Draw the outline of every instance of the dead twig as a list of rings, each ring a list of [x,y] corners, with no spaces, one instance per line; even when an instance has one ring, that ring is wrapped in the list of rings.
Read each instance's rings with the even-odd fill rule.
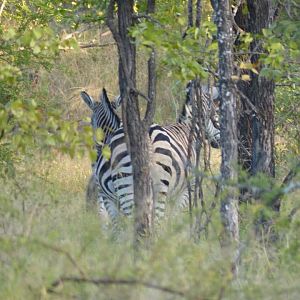
[[[256,108],[252,103],[248,97],[241,91],[236,87],[235,88],[236,92],[245,100],[247,104],[251,109],[251,110],[257,114],[258,114],[258,112]]]
[[[6,0],[3,0],[3,1],[0,8],[0,19],[1,21],[1,17],[6,3]]]
[[[184,297],[185,293],[168,287],[155,284],[148,282],[135,279],[122,279],[100,278],[91,278],[71,276],[63,276],[51,283],[51,287],[47,289],[47,292],[52,293],[56,292],[53,289],[58,286],[62,283],[66,282],[83,283],[88,283],[96,285],[138,285],[157,290],[171,294],[180,296]]]
[[[296,176],[300,170],[300,162],[299,160],[295,167],[291,169],[284,179],[282,183],[281,188],[278,193],[274,196],[272,200],[273,206],[276,211],[278,211],[280,210],[281,202],[281,197],[286,194],[300,188],[300,183],[296,182],[292,182],[292,181]]]
[[[151,22],[159,25],[162,26],[162,25],[159,21],[155,19],[151,16],[148,14],[142,14],[141,13],[133,15],[133,18],[138,20],[141,19],[145,19],[150,21]]]
[[[113,42],[103,44],[95,43],[92,42],[90,43],[85,44],[79,43],[79,47],[82,49],[91,48],[96,48],[94,47],[102,48],[111,46],[115,46],[116,44],[117,43]]]
[[[62,38],[62,40],[67,40],[73,37],[78,34],[80,34],[91,29],[95,28],[95,25],[88,25],[88,26],[77,30],[68,34],[65,34]]]
[[[289,221],[291,222],[293,218],[296,214],[300,208],[300,205],[299,205],[295,207],[291,210],[291,211],[288,216]]]

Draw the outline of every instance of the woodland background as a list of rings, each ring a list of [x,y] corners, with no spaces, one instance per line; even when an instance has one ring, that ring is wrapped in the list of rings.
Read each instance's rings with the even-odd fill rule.
[[[299,21],[300,3],[296,1],[278,1],[281,13],[270,30],[264,30],[260,36],[267,52],[260,75],[274,79],[276,84],[275,119],[275,138],[276,178],[272,179],[261,175],[251,178],[241,171],[240,177],[257,190],[264,190],[258,200],[239,204],[240,234],[240,262],[238,278],[233,277],[231,263],[220,245],[221,224],[219,211],[220,203],[214,196],[216,186],[212,176],[219,174],[220,150],[211,149],[210,166],[203,183],[208,222],[197,240],[191,239],[188,212],[164,221],[150,248],[141,250],[139,259],[134,261],[130,225],[122,240],[116,243],[108,231],[101,227],[96,212],[86,212],[85,195],[87,182],[91,173],[91,160],[95,159],[91,127],[83,125],[90,113],[79,96],[81,90],[86,90],[97,99],[102,86],[107,89],[111,99],[119,94],[118,77],[118,54],[114,40],[105,23],[105,17],[108,1],[49,1],[45,0],[19,1],[0,1],[0,268],[0,295],[2,299],[68,298],[85,299],[177,299],[297,299],[299,294],[300,262],[300,246],[299,191],[281,190],[282,182],[291,169],[296,172],[292,182],[299,185],[299,175],[295,166],[299,165],[300,145],[300,89],[299,84],[300,42]],[[202,18],[200,31],[190,27],[189,38],[183,41],[182,37],[187,28],[187,0],[156,1],[156,14],[152,17],[164,26],[158,28],[146,20],[140,22],[130,33],[136,38],[138,49],[138,85],[141,90],[146,90],[147,84],[146,74],[149,45],[158,48],[157,81],[157,103],[155,122],[161,124],[174,123],[185,98],[185,84],[196,75],[205,78],[217,68],[218,48],[212,8],[209,1],[202,1]],[[257,72],[256,68],[241,57],[236,60],[242,81],[249,82],[249,71]],[[258,239],[255,229],[256,220],[263,217],[273,220],[271,230]],[[283,191],[280,214],[271,209],[268,200],[279,191]],[[246,51],[253,38],[250,34],[241,34],[241,51]],[[145,12],[146,1],[135,1],[136,13]],[[202,64],[198,64],[199,48],[206,50],[200,53]],[[234,9],[240,1],[232,1]]]

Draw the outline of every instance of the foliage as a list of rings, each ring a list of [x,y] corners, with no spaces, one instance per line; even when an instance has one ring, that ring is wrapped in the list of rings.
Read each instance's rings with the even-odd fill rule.
[[[277,141],[276,146],[278,159],[281,161],[285,158],[289,157],[290,158],[300,155],[300,117],[299,102],[300,88],[296,86],[291,80],[283,81],[282,86],[278,86],[276,90],[276,125]]]
[[[241,207],[241,222],[242,241],[240,275],[238,281],[232,278],[230,266],[219,243],[219,226],[218,205],[212,216],[212,221],[207,238],[204,234],[199,244],[190,241],[188,214],[178,215],[161,223],[159,234],[148,248],[143,251],[140,257],[134,264],[130,230],[126,231],[119,242],[112,241],[108,228],[104,230],[100,227],[97,215],[84,211],[84,182],[88,174],[84,174],[79,170],[88,170],[89,164],[87,160],[71,160],[66,156],[56,156],[49,161],[42,160],[37,165],[32,158],[20,166],[16,181],[0,182],[3,187],[0,197],[1,204],[0,213],[1,222],[0,231],[0,295],[6,299],[28,299],[53,296],[68,300],[72,296],[88,299],[94,298],[101,299],[113,298],[138,299],[181,299],[181,297],[136,285],[96,285],[67,282],[50,289],[53,282],[62,276],[66,275],[80,277],[82,271],[86,278],[136,279],[186,293],[184,299],[217,298],[221,294],[226,298],[252,299],[254,296],[260,299],[275,299],[289,295],[290,299],[296,299],[299,292],[299,266],[300,262],[299,225],[297,218],[290,222],[286,217],[297,197],[296,193],[287,197],[284,206],[282,215],[275,225],[280,234],[277,243],[272,245],[260,244],[253,239],[253,223],[258,207],[245,205]],[[207,204],[212,200],[213,194],[208,193]],[[204,188],[208,188],[213,184],[207,180]],[[64,175],[67,169],[68,177]]]
[[[186,17],[183,13],[186,3],[181,1],[170,1],[167,6],[165,2],[162,1],[158,3],[157,13],[153,17],[155,21],[144,19],[140,19],[138,23],[130,32],[132,36],[135,40],[138,46],[142,46],[146,48],[154,47],[160,51],[161,61],[161,68],[168,70],[168,76],[176,78],[181,81],[186,82],[198,76],[203,79],[208,77],[210,71],[215,72],[217,55],[217,42],[213,37],[216,32],[215,26],[209,17],[206,14],[206,19],[203,23],[200,29],[194,27],[187,29],[185,25],[186,23]]]
[[[28,153],[32,147],[36,147],[43,151],[55,147],[74,156],[78,150],[81,155],[86,145],[91,155],[95,157],[92,148],[92,133],[89,127],[84,128],[82,135],[78,132],[76,123],[62,120],[60,109],[43,111],[43,104],[37,99],[27,99],[23,90],[32,88],[35,83],[32,78],[41,67],[50,68],[54,63],[60,50],[71,49],[77,45],[74,39],[60,39],[48,24],[50,20],[60,22],[66,11],[61,5],[56,6],[59,2],[37,0],[30,3],[11,1],[4,7],[0,29],[0,101],[1,108],[0,117],[0,144],[1,152],[5,154],[8,144],[11,152],[20,153]],[[6,157],[8,166],[12,163],[13,156]],[[6,164],[3,160],[2,165]]]
[[[84,212],[84,188],[91,162],[82,155],[86,148],[94,160],[92,133],[89,125],[78,130],[78,120],[87,114],[80,108],[77,87],[88,88],[98,92],[100,85],[107,86],[117,94],[117,61],[115,48],[93,49],[83,52],[78,50],[74,39],[65,39],[64,31],[81,29],[81,27],[102,25],[107,1],[41,1],[7,1],[1,16],[0,35],[0,231],[0,295],[5,299],[27,299],[48,297],[55,294],[62,299],[74,297],[85,299],[131,298],[138,299],[173,299],[177,296],[139,286],[93,286],[86,284],[66,283],[56,286],[51,293],[47,288],[62,275],[80,276],[80,268],[87,278],[137,279],[185,292],[185,299],[213,299],[220,298],[257,299],[297,298],[299,294],[300,246],[299,212],[290,219],[291,211],[299,206],[297,193],[283,196],[281,214],[273,219],[272,229],[277,233],[276,242],[268,244],[269,236],[264,237],[262,242],[255,239],[253,223],[275,214],[270,209],[270,200],[279,189],[282,175],[287,173],[287,155],[292,163],[299,152],[299,93],[298,80],[299,38],[298,21],[283,15],[273,27],[262,34],[269,54],[262,57],[265,66],[261,71],[239,55],[235,65],[243,70],[250,70],[276,79],[276,125],[279,175],[273,183],[264,177],[240,178],[240,184],[246,184],[263,192],[255,205],[242,204],[240,208],[241,232],[241,266],[238,280],[232,279],[231,268],[219,242],[221,228],[218,212],[218,203],[213,211],[207,235],[203,234],[199,243],[192,243],[189,234],[189,220],[186,213],[162,222],[161,227],[151,246],[142,252],[140,259],[134,263],[130,229],[118,242],[113,241],[109,229],[100,229],[98,216]],[[184,83],[197,75],[203,79],[216,70],[217,48],[209,1],[203,1],[204,14],[201,29],[189,28],[183,41],[182,36],[186,29],[186,1],[167,1],[157,1],[157,12],[152,16],[157,22],[142,18],[131,32],[141,50],[139,75],[140,85],[144,85],[145,53],[149,47],[157,47],[159,55],[158,111],[161,123],[175,119],[173,112],[178,105],[178,89],[183,90]],[[205,202],[207,211],[213,199],[214,184],[208,180],[205,186]],[[254,37],[243,32],[237,52],[247,51]],[[136,13],[145,12],[145,1],[136,1]],[[32,77],[37,69],[41,78],[36,91]],[[89,31],[89,37],[96,37],[97,31]],[[109,156],[109,149],[105,148],[104,155]],[[68,110],[72,104],[75,112]],[[177,79],[175,84],[168,77]],[[74,88],[74,94],[67,95]]]

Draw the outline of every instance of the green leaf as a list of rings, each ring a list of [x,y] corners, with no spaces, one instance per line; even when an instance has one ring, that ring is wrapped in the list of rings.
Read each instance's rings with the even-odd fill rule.
[[[89,154],[90,160],[94,162],[95,160],[96,162],[97,156],[97,152],[95,150],[91,149],[89,152]]]
[[[108,160],[110,159],[111,155],[111,151],[109,146],[108,145],[104,145],[102,149],[102,154],[104,157],[105,158]]]
[[[101,143],[104,139],[104,132],[101,128],[97,128],[97,130],[96,128],[94,133],[96,141],[96,142]]]

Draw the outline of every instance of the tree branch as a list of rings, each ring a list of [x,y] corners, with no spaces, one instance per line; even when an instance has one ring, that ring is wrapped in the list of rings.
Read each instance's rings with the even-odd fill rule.
[[[148,282],[143,281],[134,279],[122,279],[100,278],[90,278],[71,276],[63,276],[51,283],[51,287],[47,289],[47,292],[52,293],[56,292],[52,289],[54,288],[65,282],[84,283],[88,283],[96,285],[140,285],[149,288],[157,290],[171,294],[184,297],[185,293],[181,291],[175,290],[168,287],[162,286]]]
[[[300,183],[295,182],[297,183],[292,182],[292,181],[298,173],[300,169],[300,161],[299,161],[294,168],[292,168],[284,179],[282,183],[280,191],[274,196],[272,200],[273,206],[275,211],[280,211],[281,201],[281,197],[286,194],[300,188]]]
[[[258,114],[258,110],[256,108],[252,103],[248,97],[241,91],[235,86],[235,89],[238,94],[245,100],[247,104],[251,109],[251,110],[257,114]]]
[[[116,44],[115,42],[105,43],[106,44],[93,43],[92,42],[85,44],[79,43],[79,46],[81,49],[90,48],[98,47],[103,48],[101,47],[115,46]]]
[[[0,19],[1,21],[1,17],[6,3],[6,0],[3,0],[3,1],[0,8]]]
[[[133,18],[137,20],[142,19],[146,19],[153,23],[157,24],[161,26],[163,26],[160,22],[151,16],[147,14],[138,13],[140,14],[135,14],[134,13]]]
[[[288,216],[289,221],[291,222],[293,218],[300,208],[300,205],[299,205],[295,207],[291,210],[291,211]]]
[[[238,1],[234,8],[232,12],[233,16],[235,17],[240,6],[242,2],[242,0],[238,0]]]
[[[146,110],[143,122],[144,127],[148,129],[153,121],[153,120],[155,112],[156,96],[156,52],[153,46],[152,51],[148,60],[148,97],[150,101],[148,101]],[[155,0],[148,0],[147,3],[147,12],[148,14],[153,13],[155,13]]]
[[[62,40],[66,40],[72,38],[74,35],[82,33],[91,29],[95,27],[95,25],[88,25],[87,27],[83,28],[80,29],[75,31],[68,34],[65,34],[62,38]]]
[[[143,121],[146,127],[149,127],[153,120],[154,115],[155,111],[156,89],[156,53],[154,49],[153,49],[151,53],[151,55],[148,61],[148,96],[149,102],[148,100],[145,116]]]
[[[201,23],[201,19],[202,7],[201,0],[197,0],[196,5],[196,15],[195,26],[198,28],[200,28]]]
[[[148,103],[152,101],[144,94],[144,93],[137,89],[133,87],[130,87],[130,91],[140,96],[145,99]]]
[[[188,5],[187,3],[188,7],[188,28],[191,27],[193,27],[193,0],[188,0]]]

